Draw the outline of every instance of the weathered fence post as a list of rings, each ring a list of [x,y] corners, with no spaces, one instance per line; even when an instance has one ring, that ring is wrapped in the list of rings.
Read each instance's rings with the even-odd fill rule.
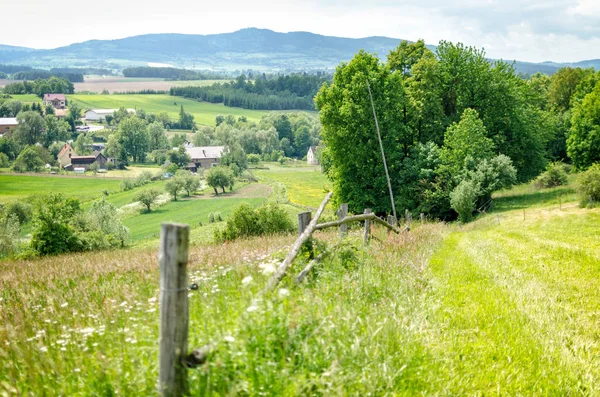
[[[388,224],[389,224],[394,227],[395,227],[396,223],[396,218],[392,215],[388,215],[387,220]],[[388,235],[390,234],[392,230],[390,229],[388,229]]]
[[[182,396],[188,393],[187,371],[182,362],[187,355],[188,321],[187,263],[188,259],[189,226],[169,223],[163,223],[161,227],[159,257],[160,271],[160,340],[159,363],[159,392],[162,397],[177,397]]]
[[[308,211],[304,212],[298,214],[298,230],[300,236],[303,233],[309,224],[311,220],[311,213],[312,212]],[[309,259],[313,259],[314,256],[312,239],[310,238],[303,244],[309,252]]]
[[[367,244],[369,239],[370,231],[370,220],[366,219],[365,221],[364,228],[364,244]],[[364,210],[364,214],[369,214],[373,211],[369,208],[368,208]]]
[[[406,227],[410,229],[412,217],[412,215],[407,208],[405,211],[405,217]]]
[[[338,211],[338,220],[342,220],[343,219],[348,215],[348,204],[346,203],[342,203],[339,210]],[[348,227],[347,223],[345,223],[340,225],[339,230],[340,234],[340,238],[342,238],[346,236],[348,232]]]
[[[425,223],[425,215],[424,213],[420,213],[420,219],[421,223]]]

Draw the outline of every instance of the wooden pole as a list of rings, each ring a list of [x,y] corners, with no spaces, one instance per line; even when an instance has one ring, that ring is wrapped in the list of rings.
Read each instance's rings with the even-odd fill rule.
[[[279,283],[298,254],[302,246],[311,236],[314,230],[318,220],[322,214],[333,193],[329,192],[326,196],[317,211],[314,218],[310,222],[306,228],[293,245],[285,259],[268,282],[263,292],[265,293],[273,290]]]
[[[407,208],[405,211],[405,218],[406,228],[410,229],[411,223],[411,218],[412,218],[411,214]]]
[[[348,204],[346,203],[342,203],[338,212],[338,220],[344,219],[344,218],[348,216]],[[348,232],[348,227],[347,223],[344,223],[340,225],[340,238],[342,238],[346,236]]]
[[[298,214],[298,230],[300,236],[303,233],[309,224],[311,220],[311,211],[306,211],[308,212],[303,212]],[[312,239],[308,239],[304,244],[309,252],[309,259],[314,259]]]
[[[393,227],[395,227],[396,223],[396,220],[394,216],[392,215],[388,215],[387,219],[387,223],[391,225]],[[391,233],[392,229],[388,229],[388,236]]]
[[[387,165],[386,159],[383,146],[379,127],[372,94],[370,86],[368,79],[366,81],[370,99],[372,105],[372,109],[375,121],[377,133],[385,171],[391,202],[392,210],[394,217],[396,217],[396,212],[393,194],[391,183],[388,170]]]
[[[359,221],[369,220],[382,225],[396,233],[402,232],[396,227],[391,225],[387,222],[375,216],[375,214],[371,213],[369,214],[365,214],[350,216],[345,218],[341,220],[328,222],[316,225],[314,230],[320,230],[331,227],[337,227],[344,223]],[[406,228],[402,230],[406,232]]]
[[[425,215],[424,213],[420,213],[420,219],[421,223],[425,223]]]
[[[369,237],[370,233],[370,219],[365,219],[364,224],[364,244],[368,244]],[[371,214],[371,212],[372,212],[370,208],[368,208],[364,210],[364,215]]]
[[[163,223],[161,227],[159,257],[160,271],[160,340],[159,363],[159,394],[164,397],[178,397],[188,394],[187,371],[183,364],[183,360],[187,354],[188,322],[187,270],[189,235],[189,226],[169,223]]]

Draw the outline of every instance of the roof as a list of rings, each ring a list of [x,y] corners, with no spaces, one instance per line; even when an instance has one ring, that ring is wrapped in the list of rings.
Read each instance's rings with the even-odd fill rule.
[[[192,159],[193,160],[200,159],[221,158],[223,152],[225,148],[224,146],[203,146],[199,147],[186,147],[185,149]]]
[[[95,112],[96,114],[103,115],[101,114],[106,115],[115,113],[118,109],[90,109],[86,110],[86,113],[92,111],[90,112]],[[125,109],[130,113],[136,113],[136,110],[131,108],[127,108],[129,109]]]
[[[0,118],[0,125],[18,125],[18,122],[16,118]]]
[[[314,154],[315,152],[316,154],[317,146],[310,146],[309,149],[309,153],[311,150]]]
[[[76,164],[85,164],[89,163],[90,164],[95,162],[96,158],[95,156],[71,156],[71,164],[75,165]]]
[[[45,94],[43,99],[44,101],[51,100],[49,101],[56,100],[66,101],[65,95],[61,93],[62,94]]]
[[[64,144],[61,150],[57,156],[57,158],[59,158],[63,156],[71,148],[69,144]],[[75,154],[74,149],[72,153]]]

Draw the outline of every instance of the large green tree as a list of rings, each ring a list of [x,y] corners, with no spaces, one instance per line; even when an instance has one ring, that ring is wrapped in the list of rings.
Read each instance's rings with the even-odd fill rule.
[[[120,122],[117,134],[118,140],[127,155],[132,157],[133,162],[143,161],[149,148],[150,141],[147,129],[146,123],[142,120],[135,116],[125,119]]]
[[[579,169],[586,169],[594,163],[600,162],[600,82],[596,84],[593,91],[585,96],[582,102],[575,105],[572,116],[572,125],[570,131],[570,135],[567,140],[567,149],[569,157],[571,158],[575,167]]]
[[[33,145],[37,143],[41,143],[44,141],[45,127],[44,119],[42,117],[37,111],[28,111],[26,112],[21,112],[17,117],[18,124],[19,124],[14,133],[15,140],[21,144],[26,145]]]

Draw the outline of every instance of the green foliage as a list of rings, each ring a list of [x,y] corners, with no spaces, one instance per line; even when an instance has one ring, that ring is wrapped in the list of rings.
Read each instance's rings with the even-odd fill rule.
[[[270,203],[261,206],[255,209],[244,203],[235,209],[232,215],[227,219],[225,228],[221,230],[215,229],[215,242],[221,242],[228,241],[246,237],[277,234],[284,233],[288,233],[294,230],[293,224],[285,210],[275,203]]]
[[[134,197],[134,201],[138,201],[145,206],[146,206],[147,212],[150,212],[152,204],[154,204],[156,200],[160,195],[160,190],[153,188],[148,189],[144,189],[136,193]]]
[[[595,163],[600,161],[600,82],[598,82],[593,91],[586,95],[581,102],[577,102],[573,109],[571,124],[570,134],[567,140],[567,153],[572,160],[575,167],[580,170],[585,169]]]
[[[550,163],[547,167],[546,171],[537,178],[534,182],[534,186],[539,189],[556,187],[568,184],[568,176],[565,170],[565,163]]]
[[[131,156],[134,162],[143,161],[150,145],[150,139],[145,121],[135,116],[133,116],[125,119],[119,123],[119,129],[115,135],[123,150],[125,151],[127,156]]]
[[[9,160],[8,156],[4,153],[0,152],[0,168],[5,168],[9,166]]]
[[[33,146],[27,146],[19,155],[15,161],[12,167],[14,171],[19,172],[36,172],[40,171],[45,164],[38,153]]]
[[[129,178],[125,178],[127,179],[123,179],[120,184],[120,187],[122,191],[127,191],[131,190],[136,187],[136,185],[135,181]]]
[[[180,175],[183,180],[183,190],[186,191],[188,197],[189,197],[200,188],[201,181],[199,177],[195,175],[188,171],[184,172],[180,171]]]
[[[16,117],[19,124],[14,133],[14,137],[17,142],[26,145],[35,145],[36,143],[40,143],[44,142],[45,126],[44,120],[38,112],[32,111],[25,111],[27,112],[22,112]]]
[[[181,168],[187,166],[191,161],[191,157],[187,152],[184,147],[180,146],[177,150],[172,150],[168,152],[169,159],[171,163],[176,165]]]
[[[186,181],[184,177],[180,174],[176,174],[176,175],[169,179],[165,184],[165,188],[166,192],[172,196],[174,201],[177,201],[177,195],[183,191],[185,191]]]
[[[583,206],[590,206],[600,204],[600,164],[594,164],[586,171],[581,173],[577,179],[577,187],[580,197],[580,204]]]
[[[77,216],[82,213],[80,203],[77,199],[65,198],[59,194],[53,194],[39,201],[34,214],[31,244],[32,249],[41,255],[48,255],[80,251],[84,250],[84,245],[72,224]]]
[[[473,213],[475,210],[476,201],[477,197],[480,193],[478,184],[472,180],[463,180],[450,194],[450,203],[452,208],[458,213],[459,217],[462,222],[469,222],[472,218]]]
[[[9,203],[5,205],[5,212],[7,216],[14,216],[18,221],[20,225],[22,225],[30,221],[32,216],[32,206],[29,204],[22,201],[15,201]]]
[[[261,161],[261,158],[259,154],[256,154],[252,153],[247,155],[247,162],[255,166]]]
[[[74,143],[74,147],[73,148],[78,156],[88,155],[92,153],[92,148],[91,146],[93,142],[92,138],[84,133],[80,133]]]
[[[20,223],[18,218],[15,214],[10,212],[6,207],[0,204],[0,258],[14,254],[17,250],[19,245],[19,241]]]
[[[205,177],[208,185],[213,188],[216,195],[218,195],[218,191],[217,188],[221,188],[224,194],[226,187],[233,186],[235,180],[232,172],[229,167],[217,166],[209,169]]]

